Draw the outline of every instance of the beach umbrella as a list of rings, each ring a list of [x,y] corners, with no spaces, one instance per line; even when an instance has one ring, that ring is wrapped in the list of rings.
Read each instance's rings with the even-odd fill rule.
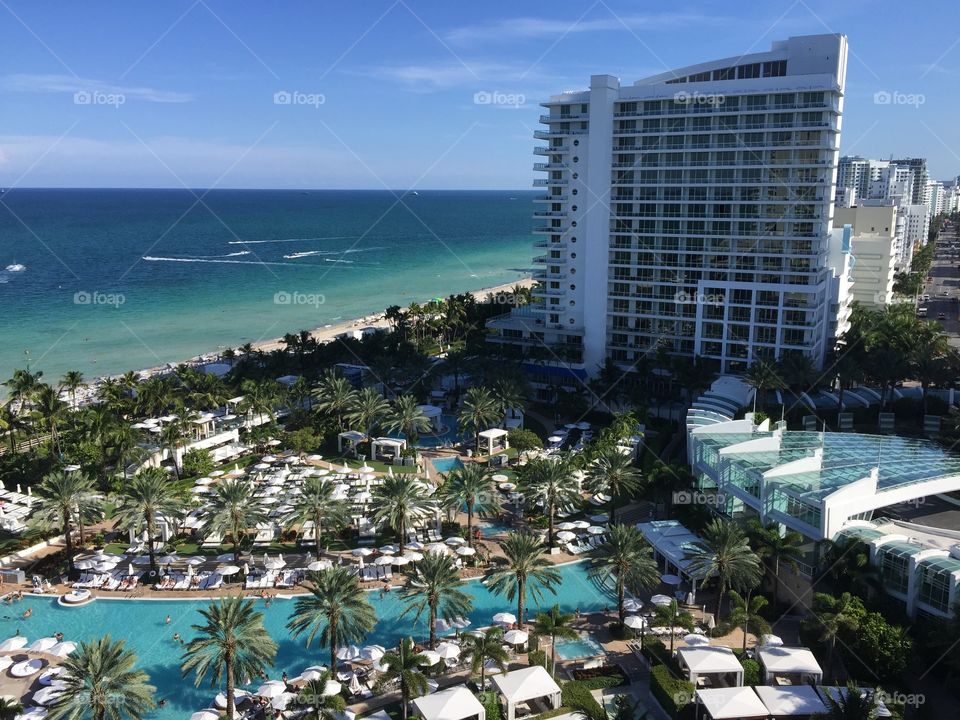
[[[324,689],[323,694],[325,696],[331,696],[336,695],[340,693],[342,689],[342,684],[334,680],[328,680]]]
[[[446,538],[444,542],[448,545],[456,547],[457,546],[464,545],[468,542],[464,538],[456,536]]]
[[[384,647],[380,645],[370,645],[364,647],[361,652],[361,657],[366,660],[377,661],[385,655],[386,651]]]
[[[271,465],[270,464],[261,462],[254,465],[254,469],[259,470],[265,470],[270,469]]]
[[[242,570],[244,575],[249,575],[250,573],[249,563],[244,563]]]
[[[355,645],[349,645],[340,648],[337,652],[336,656],[339,660],[352,661],[361,658],[361,649]]]
[[[351,678],[348,688],[351,694],[355,695],[361,692],[362,689],[360,683],[359,678],[354,674]]]
[[[783,640],[778,636],[770,634],[766,634],[761,636],[761,640],[760,645],[764,646],[773,647],[783,646]]]
[[[211,472],[210,471],[209,476],[213,478],[217,478],[220,477],[224,475],[224,471],[222,470],[215,470]]]
[[[192,494],[208,494],[212,492],[212,489],[208,486],[198,485],[192,488]]]
[[[403,556],[392,556],[392,564],[399,567],[404,566],[414,561],[410,556],[412,554],[406,554]]]
[[[437,652],[428,650],[419,654],[424,658],[425,665],[432,666],[440,662],[440,656]]]
[[[446,620],[442,618],[435,619],[435,630],[440,633],[444,633],[449,631],[453,627]]]
[[[12,666],[8,671],[11,676],[17,678],[23,678],[32,676],[42,670],[46,662],[45,660],[37,659],[32,659],[19,662]]]
[[[388,555],[382,555],[374,560],[372,564],[378,566],[385,566],[392,565],[396,558],[392,556]]]
[[[477,552],[475,549],[468,546],[464,546],[457,548],[456,553],[461,556],[468,556],[473,555]]]
[[[299,680],[306,682],[317,680],[322,677],[324,671],[316,669],[307,669],[299,676]]]
[[[297,697],[296,693],[289,692],[285,692],[277,697],[272,698],[270,704],[274,710],[281,711],[286,710],[290,703],[294,701]]]
[[[268,681],[260,686],[254,694],[261,697],[270,698],[275,698],[286,692],[286,685],[281,681]]]
[[[157,558],[157,563],[164,565],[173,563],[178,562],[180,558],[175,554],[168,554]]]
[[[280,569],[286,566],[287,562],[283,559],[282,554],[278,554],[278,557],[275,559],[269,559],[265,560],[264,565],[266,569],[271,570],[275,570]]]
[[[661,581],[666,584],[676,586],[680,585],[681,579],[679,576],[671,574],[665,574],[661,576]]]
[[[217,570],[218,573],[223,576],[230,576],[239,573],[241,570],[241,568],[235,565],[227,565],[223,566],[220,566]]]
[[[195,480],[195,485],[209,485],[214,482],[213,478],[207,477],[203,477]]]
[[[28,641],[27,637],[18,635],[9,638],[0,643],[0,651],[13,651],[21,649],[27,645]]]
[[[46,652],[58,644],[58,640],[54,637],[45,637],[37,640],[30,644],[27,650],[31,652]]]
[[[399,548],[393,545],[384,545],[379,548],[379,551],[384,554],[395,554]]]
[[[218,562],[231,562],[235,559],[233,553],[224,553],[218,556],[214,559]]]
[[[219,720],[220,718],[219,714],[217,711],[210,709],[206,709],[194,713],[190,716],[190,720]]]
[[[413,542],[406,543],[405,547],[408,549],[419,551],[424,549],[425,545],[418,541],[411,541]]]
[[[573,540],[577,537],[573,532],[569,531],[561,531],[556,534],[556,538],[562,542],[568,542]]]
[[[602,534],[607,531],[605,528],[598,526],[589,526],[586,530],[589,534],[594,535],[598,535]]]
[[[506,492],[513,492],[516,488],[516,484],[509,482],[503,482],[498,485],[500,489]]]
[[[206,562],[207,558],[200,556],[194,556],[189,558],[186,562],[188,566],[196,566],[202,564]]]
[[[369,548],[363,547],[359,547],[361,548],[356,548],[351,551],[351,554],[356,557],[366,557],[373,554],[373,550]]]
[[[445,642],[439,644],[436,649],[436,651],[440,658],[445,660],[458,658],[461,653],[461,648],[453,643]]]
[[[634,615],[628,615],[624,620],[624,624],[628,627],[632,629],[638,630],[644,628],[646,625],[646,620],[640,616]]]
[[[356,470],[361,473],[371,473],[375,472],[375,468],[365,464]]]
[[[673,599],[665,595],[659,594],[653,596],[650,601],[652,604],[663,607],[664,606],[669,606],[673,601]]]
[[[214,698],[214,706],[220,709],[226,709],[226,697],[225,693],[221,692]],[[234,693],[236,702],[243,698],[248,697],[252,694],[248,691],[239,689],[235,689]]]
[[[472,623],[469,619],[462,617],[457,617],[450,623],[455,627],[462,629],[470,626]]]
[[[87,570],[92,569],[95,565],[94,561],[90,560],[81,560],[75,562],[74,565],[75,568],[81,570]]]
[[[578,528],[578,526],[573,522],[569,521],[565,521],[556,525],[556,529],[560,531],[570,531]]]
[[[39,705],[47,705],[56,701],[60,695],[62,695],[67,685],[61,681],[57,682],[49,686],[40,689],[33,693],[31,700]]]
[[[425,548],[427,552],[442,554],[447,554],[448,550],[447,546],[441,543],[432,543]]]
[[[61,641],[52,647],[48,652],[53,655],[63,658],[74,652],[76,649],[76,643],[69,641]]]
[[[510,644],[514,645],[523,643],[527,641],[529,636],[526,631],[518,630],[510,630],[504,636],[504,640]]]
[[[61,666],[54,666],[56,667],[51,667],[46,670],[39,676],[38,681],[41,685],[50,685],[57,681],[58,676],[63,672],[64,668]]]
[[[317,572],[330,569],[332,566],[332,562],[328,560],[322,560],[318,561],[313,561],[307,565],[307,569],[311,571]]]
[[[591,523],[584,520],[576,520],[571,523],[575,529],[584,530],[591,526]]]
[[[683,637],[683,641],[689,646],[706,646],[710,644],[710,642],[708,638],[702,635],[691,633]]]
[[[638,612],[643,606],[642,602],[634,598],[627,598],[624,603],[624,609],[628,612]]]
[[[46,708],[38,707],[31,707],[26,709],[21,713],[16,716],[16,720],[44,720],[47,716],[48,712]]]
[[[509,612],[501,612],[494,615],[492,619],[495,623],[507,625],[511,625],[516,623],[517,619],[515,615]]]
[[[132,565],[148,565],[150,562],[150,556],[138,556],[132,560]]]
[[[556,435],[552,435],[547,438],[548,442],[555,444],[563,441],[563,437]]]

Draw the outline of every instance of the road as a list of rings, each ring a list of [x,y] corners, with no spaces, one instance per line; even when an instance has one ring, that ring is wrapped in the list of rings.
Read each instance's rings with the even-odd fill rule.
[[[930,272],[925,284],[924,293],[930,295],[930,300],[921,301],[920,305],[928,308],[927,318],[939,322],[949,337],[950,344],[960,348],[960,281],[960,238],[956,227],[946,228],[939,236],[936,255]],[[939,319],[940,312],[944,315],[944,319]]]

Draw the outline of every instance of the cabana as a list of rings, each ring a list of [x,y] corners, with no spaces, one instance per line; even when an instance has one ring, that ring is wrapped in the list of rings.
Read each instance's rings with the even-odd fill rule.
[[[767,685],[780,685],[784,686],[813,684],[819,684],[822,680],[823,672],[812,652],[808,648],[773,646],[762,646],[757,649],[756,655],[762,669],[763,683]]]
[[[766,720],[768,714],[765,706],[751,687],[729,687],[700,690],[696,691],[696,711],[695,716],[697,720]]]
[[[730,648],[719,646],[696,646],[680,648],[677,652],[678,660],[682,669],[686,671],[689,681],[698,687],[726,688],[743,686],[743,668]]]
[[[764,685],[753,688],[766,708],[769,715],[775,719],[786,718],[793,720],[805,720],[827,713],[829,709],[814,687],[807,685],[802,685],[795,687],[777,687]]]
[[[542,666],[536,665],[493,676],[491,680],[503,698],[506,708],[505,720],[515,720],[517,706],[541,698],[545,698],[552,708],[557,710],[561,705],[561,690],[559,686]],[[540,714],[531,708],[532,714]]]
[[[417,408],[429,420],[432,430],[437,434],[443,430],[443,422],[442,418],[443,410],[442,408],[434,405],[425,404],[423,405],[418,405]]]
[[[346,451],[356,453],[356,448],[360,442],[364,441],[366,437],[364,433],[353,430],[348,430],[338,434],[338,452],[342,454]]]
[[[371,441],[371,455],[372,459],[394,462],[399,459],[403,450],[406,449],[407,444],[406,440],[386,437],[379,437]]]
[[[456,686],[445,690],[414,699],[413,703],[416,713],[425,720],[466,720],[474,718],[478,720],[486,720],[485,708],[477,699],[472,692],[463,686]]]
[[[501,428],[491,428],[478,433],[479,437],[483,440],[481,447],[485,446],[487,450],[485,454],[489,456],[509,448],[509,444],[507,439],[508,431]]]

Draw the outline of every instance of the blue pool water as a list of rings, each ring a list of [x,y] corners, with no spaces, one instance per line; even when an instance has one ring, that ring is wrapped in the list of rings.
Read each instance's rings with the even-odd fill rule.
[[[441,425],[444,429],[444,432],[433,434],[421,434],[418,439],[417,446],[428,448],[457,443],[460,439],[460,435],[456,417],[452,415],[445,414],[441,416]]]
[[[581,636],[580,638],[574,639],[561,640],[557,641],[556,650],[557,656],[565,660],[569,660],[606,654],[603,648],[598,642],[587,636]]]
[[[178,720],[209,705],[217,691],[206,683],[199,688],[194,688],[192,678],[182,679],[179,669],[182,648],[171,637],[178,632],[188,642],[194,635],[191,625],[201,620],[197,610],[209,601],[168,600],[98,600],[86,606],[75,608],[59,608],[55,598],[29,597],[13,606],[0,608],[0,639],[14,635],[17,630],[31,640],[62,632],[66,639],[75,641],[94,638],[107,634],[126,641],[158,690],[157,697],[167,699],[167,705],[150,716],[153,720]],[[277,680],[283,670],[292,678],[309,665],[328,662],[329,650],[314,645],[306,649],[302,640],[292,639],[285,628],[293,607],[293,600],[275,599],[268,608],[258,599],[258,607],[265,615],[265,626],[280,646],[274,668],[267,674]],[[579,607],[582,612],[598,611],[611,604],[611,598],[586,576],[586,564],[578,563],[558,568],[563,581],[556,595],[546,594],[540,604],[528,599],[529,618],[557,603],[568,613]],[[368,594],[379,621],[365,642],[393,646],[403,636],[426,637],[426,621],[415,622],[411,616],[400,617],[405,608],[396,590],[381,598],[376,591]],[[467,590],[473,597],[474,609],[470,616],[475,628],[487,625],[497,611],[515,609],[515,604],[493,594],[481,583],[475,580],[466,583]],[[31,619],[21,621],[20,616],[28,607],[34,609]],[[171,624],[165,625],[166,615],[171,616]]]
[[[459,457],[447,457],[445,458],[436,458],[431,461],[435,469],[440,473],[447,473],[465,467]]]
[[[483,537],[494,537],[506,533],[512,529],[510,525],[494,522],[489,522],[485,521],[478,524],[477,526],[480,532]]]

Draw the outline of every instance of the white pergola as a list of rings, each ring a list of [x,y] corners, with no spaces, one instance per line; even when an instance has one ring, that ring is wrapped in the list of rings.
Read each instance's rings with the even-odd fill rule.
[[[367,438],[361,431],[349,430],[338,434],[338,451],[343,454],[345,444],[348,449],[353,450],[361,442]]]
[[[424,720],[466,720],[473,717],[479,720],[486,720],[485,709],[469,689],[463,686],[456,686],[442,691],[416,698],[413,702],[415,710]]]
[[[699,690],[696,693],[696,720],[766,720],[768,712],[766,707],[751,687],[735,687]],[[701,708],[705,711],[706,715],[701,712]]]
[[[487,450],[486,454],[489,456],[495,453],[509,448],[509,444],[507,439],[508,431],[501,428],[491,428],[478,433],[479,437],[483,440]]]
[[[388,456],[395,459],[400,457],[401,452],[406,449],[407,443],[406,439],[401,439],[385,437],[379,437],[371,441],[371,455],[372,459],[379,459],[383,456]],[[390,452],[382,452],[387,448]]]
[[[542,666],[536,665],[493,676],[491,680],[503,698],[506,706],[506,720],[515,720],[516,705],[535,699],[545,697],[554,709],[559,708],[561,704],[561,690],[559,686]]]
[[[829,709],[814,687],[807,685],[802,685],[794,687],[779,687],[763,685],[753,688],[766,708],[769,715],[775,718],[814,717],[827,713]]]
[[[702,676],[719,675],[734,675],[734,686],[742,686],[744,671],[742,666],[730,648],[719,646],[695,646],[680,648],[677,652],[678,659],[682,668],[686,670],[689,681],[695,685],[702,679],[701,686],[708,680]]]
[[[757,659],[762,667],[764,684],[774,684],[775,678],[779,677],[787,680],[785,684],[802,685],[812,682],[819,685],[822,680],[823,672],[813,653],[808,648],[775,646],[764,646],[757,649]]]

